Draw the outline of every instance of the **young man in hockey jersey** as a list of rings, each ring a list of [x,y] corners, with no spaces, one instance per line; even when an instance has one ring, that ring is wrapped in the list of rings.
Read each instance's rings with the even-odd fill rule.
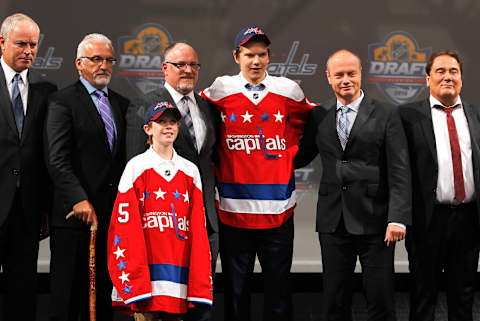
[[[114,306],[125,307],[135,314],[135,321],[164,320],[181,320],[188,307],[198,304],[212,305],[212,292],[210,252],[206,229],[200,178],[197,167],[191,162],[175,153],[173,143],[177,137],[181,115],[178,109],[166,101],[159,101],[146,111],[144,128],[151,148],[129,161],[122,176],[109,230],[108,249],[109,260],[108,265],[114,288],[112,298]]]
[[[289,287],[289,275],[292,261],[294,228],[292,215],[296,203],[293,159],[298,149],[297,145],[310,106],[299,86],[287,78],[269,76],[266,71],[270,54],[270,40],[261,28],[249,27],[240,31],[235,40],[233,56],[240,69],[239,75],[219,77],[201,94],[217,106],[222,118],[219,148],[219,160],[216,167],[219,194],[218,210],[221,223],[220,236],[220,247],[222,271],[225,276],[225,320],[250,320],[250,300],[249,279],[254,269],[255,255],[259,258],[265,282],[264,320],[292,320],[291,293]]]

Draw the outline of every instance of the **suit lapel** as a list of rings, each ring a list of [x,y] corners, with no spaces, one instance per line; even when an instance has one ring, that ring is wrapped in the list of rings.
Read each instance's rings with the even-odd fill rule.
[[[29,70],[27,75],[29,87],[28,91],[27,106],[22,133],[21,137],[22,141],[26,138],[29,133],[31,127],[31,123],[35,118],[35,114],[37,110],[37,105],[39,101],[37,97],[38,94],[37,89],[37,84],[38,80],[36,75]]]
[[[332,144],[331,148],[335,150],[340,153],[343,153],[343,150],[341,146],[340,141],[338,137],[336,126],[336,112],[337,114],[336,105],[336,99],[331,99],[324,104],[324,106],[327,111],[324,120],[318,124],[318,133],[322,133],[317,136],[316,140],[321,140],[317,143],[322,144]]]
[[[419,110],[424,116],[421,122],[421,126],[426,140],[436,165],[438,163],[436,147],[434,132],[430,104],[428,99],[419,106]]]
[[[105,126],[103,120],[87,90],[80,80],[76,84],[78,92],[78,98],[82,108],[85,110],[85,113],[90,120],[91,123],[97,130],[102,136],[106,150],[108,150],[111,155],[107,136],[105,130]]]
[[[113,116],[117,133],[113,154],[116,155],[120,149],[116,148],[122,144],[123,144],[124,131],[125,125],[124,127],[124,122],[120,108],[119,102],[117,101],[116,97],[110,89],[109,92],[108,98]],[[108,137],[107,139],[107,144],[108,142]],[[103,119],[102,122],[103,124]]]
[[[206,101],[196,94],[194,94],[196,101],[197,104],[203,119],[206,127],[205,140],[203,143],[202,148],[199,152],[200,155],[204,150],[208,150],[211,149],[211,145],[213,145],[214,141],[211,137],[215,137],[215,130],[210,120],[208,109],[209,107],[208,103]]]
[[[4,115],[7,122],[13,131],[18,134],[18,130],[15,121],[13,113],[13,109],[10,96],[8,90],[6,83],[5,75],[3,69],[0,64],[0,102],[2,102],[0,105],[1,111]]]
[[[479,189],[480,167],[480,149],[478,143],[480,140],[480,121],[479,114],[474,110],[474,106],[463,101],[463,107],[466,117],[468,124],[470,135],[472,154],[472,163],[474,171],[474,180],[476,188],[477,196]]]
[[[372,102],[368,97],[364,96],[364,98],[359,106],[358,112],[353,125],[350,133],[348,139],[345,149],[346,150],[348,149],[350,144],[352,144],[356,137],[361,134],[361,130],[363,126],[370,116],[374,109],[374,106]]]

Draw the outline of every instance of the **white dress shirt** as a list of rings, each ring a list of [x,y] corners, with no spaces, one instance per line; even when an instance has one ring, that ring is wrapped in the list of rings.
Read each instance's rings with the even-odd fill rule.
[[[195,137],[197,146],[197,151],[200,151],[205,141],[206,133],[206,124],[201,113],[196,101],[193,90],[188,95],[184,95],[175,90],[172,86],[165,82],[164,86],[173,98],[174,103],[178,106],[184,103],[180,100],[185,96],[189,96],[188,104],[193,124],[193,128],[195,133]],[[182,112],[181,108],[178,109]]]
[[[27,75],[28,73],[28,68],[19,73],[22,79],[18,81],[18,84],[20,92],[24,110],[24,115],[26,115],[27,106],[28,98],[28,89],[29,87]],[[10,66],[7,65],[2,56],[0,59],[0,61],[5,77],[10,99],[12,99],[13,79],[17,72],[13,70]]]
[[[439,105],[443,106],[437,99],[430,95],[430,101],[433,127],[435,136],[437,154],[438,170],[438,175],[436,193],[436,198],[439,203],[446,204],[459,204],[454,198],[454,177],[449,135],[446,117],[446,113],[442,110],[432,106]],[[464,203],[471,202],[475,195],[473,176],[472,154],[470,134],[468,124],[460,97],[458,97],[455,105],[460,104],[460,106],[454,109],[452,113],[457,131],[461,153],[463,176],[466,195]]]

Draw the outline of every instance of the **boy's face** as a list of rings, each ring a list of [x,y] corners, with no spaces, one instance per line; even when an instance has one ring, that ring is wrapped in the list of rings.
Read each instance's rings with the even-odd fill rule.
[[[234,58],[236,62],[240,67],[243,76],[247,81],[253,85],[257,85],[264,79],[266,75],[266,71],[269,61],[269,55],[268,46],[262,41],[250,41],[245,44],[241,46],[238,53],[234,50]]]
[[[174,116],[167,112],[155,121],[151,121],[143,127],[147,135],[152,136],[153,145],[161,145],[165,146],[172,145],[178,135],[179,123]]]

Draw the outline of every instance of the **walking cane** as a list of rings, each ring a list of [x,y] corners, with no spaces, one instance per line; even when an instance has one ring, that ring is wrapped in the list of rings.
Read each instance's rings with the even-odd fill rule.
[[[95,249],[98,224],[96,218],[92,223],[90,229],[89,255],[89,309],[90,321],[96,321],[96,258]],[[70,211],[66,217],[67,220],[74,215],[74,211]]]

